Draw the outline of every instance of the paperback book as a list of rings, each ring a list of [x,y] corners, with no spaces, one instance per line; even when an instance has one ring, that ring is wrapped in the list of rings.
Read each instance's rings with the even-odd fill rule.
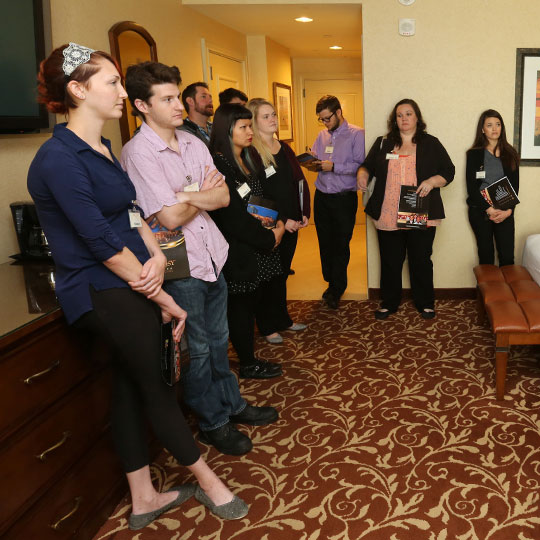
[[[505,210],[514,208],[520,202],[508,178],[506,176],[494,182],[480,191],[485,200],[493,207],[499,210]]]
[[[401,186],[397,220],[397,224],[398,228],[408,228],[423,229],[427,228],[428,215],[429,211],[429,202],[431,193],[424,197],[419,197],[416,191],[418,186]]]
[[[164,276],[165,280],[183,279],[191,276],[185,240],[181,227],[173,230],[169,230],[161,226],[155,217],[148,223],[161,249],[166,256],[167,260]]]
[[[247,211],[254,217],[261,221],[262,225],[266,228],[273,229],[276,225],[278,212],[274,201],[260,197],[252,195],[249,199],[247,207]]]
[[[311,154],[306,152],[296,156],[299,163],[303,167],[311,171],[316,172],[319,170],[318,165],[319,160]]]

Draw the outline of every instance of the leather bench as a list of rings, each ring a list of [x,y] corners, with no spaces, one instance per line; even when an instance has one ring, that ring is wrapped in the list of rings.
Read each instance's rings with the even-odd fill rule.
[[[481,320],[486,313],[495,336],[496,360],[496,398],[501,401],[504,397],[506,373],[509,349],[510,345],[521,345],[540,344],[540,287],[532,278],[527,269],[518,265],[505,266],[500,268],[493,265],[480,265],[473,268],[477,280],[478,302],[479,313]]]

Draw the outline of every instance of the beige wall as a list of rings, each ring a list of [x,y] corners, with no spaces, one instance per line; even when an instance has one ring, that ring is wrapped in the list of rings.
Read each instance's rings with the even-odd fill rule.
[[[474,239],[467,221],[465,201],[465,152],[472,142],[478,116],[485,108],[495,108],[502,113],[511,142],[513,131],[516,48],[539,47],[538,21],[540,17],[540,3],[533,0],[517,0],[511,3],[504,0],[455,0],[451,2],[419,0],[410,7],[400,6],[396,0],[364,0],[363,4],[363,28],[365,120],[368,147],[384,131],[387,117],[394,103],[404,97],[412,97],[420,104],[429,132],[440,138],[456,165],[455,181],[442,191],[447,217],[437,234],[434,251],[435,287],[469,287],[475,284],[471,268],[477,263]],[[523,245],[527,234],[540,232],[540,221],[537,216],[540,205],[540,168],[522,166],[520,196],[522,202],[516,212],[516,262],[520,262]],[[375,230],[368,230],[368,274],[370,287],[378,287],[379,271]],[[399,36],[397,29],[399,17],[416,18],[416,36],[407,38]]]
[[[89,3],[78,0],[51,0],[52,43],[54,48],[71,40],[98,49],[109,51],[108,30],[115,23],[125,20],[134,21],[144,26],[157,42],[158,59],[167,64],[175,64],[180,68],[184,84],[204,78],[201,56],[201,38],[206,38],[207,42],[234,52],[241,58],[247,55],[245,35],[219,24],[189,8],[182,6],[179,0],[113,0],[95,0]],[[29,165],[39,147],[49,136],[43,135],[0,136],[0,201],[0,226],[3,233],[0,238],[0,262],[7,262],[9,255],[19,252],[9,207],[11,201],[30,199],[26,187],[26,176]],[[118,123],[109,122],[103,134],[112,140],[114,151],[118,156],[121,146]]]
[[[497,108],[506,120],[508,133],[513,134],[515,67],[516,47],[539,47],[540,2],[533,0],[455,0],[451,2],[419,0],[409,7],[402,6],[395,0],[363,0],[363,27],[365,122],[368,146],[384,131],[386,119],[394,103],[402,97],[411,96],[419,102],[431,133],[439,137],[449,152],[456,166],[456,180],[442,192],[448,217],[437,233],[434,256],[436,287],[468,287],[474,284],[471,269],[476,260],[473,238],[466,218],[464,173],[466,148],[471,144],[476,120],[482,110],[489,107]],[[213,41],[224,41],[224,47],[245,51],[245,39],[243,35],[216,24],[181,5],[178,0],[121,0],[86,3],[80,1],[52,0],[53,42],[57,45],[70,39],[108,50],[107,29],[119,20],[133,20],[144,25],[156,39],[160,61],[179,64],[185,81],[202,77],[200,37],[211,34]],[[46,137],[33,135],[14,138],[2,136],[0,140],[0,168],[2,172],[0,222],[10,232],[7,239],[0,240],[0,261],[16,250],[7,203],[26,196],[25,179],[27,167],[36,150]],[[536,187],[540,177],[540,168],[521,167],[521,201],[516,214],[518,262],[526,236],[540,229],[537,211],[540,206],[540,190]],[[376,239],[373,230],[368,228],[369,287],[378,287],[378,260]],[[406,39],[397,34],[398,17],[416,18],[417,35]],[[119,132],[112,124],[108,132],[118,150]],[[313,3],[341,3],[328,0]],[[226,0],[217,0],[213,3],[227,3]],[[272,3],[293,3],[281,0]]]

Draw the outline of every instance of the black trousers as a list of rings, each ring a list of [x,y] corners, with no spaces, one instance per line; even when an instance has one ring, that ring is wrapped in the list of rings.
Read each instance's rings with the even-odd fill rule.
[[[255,291],[247,293],[228,294],[227,315],[229,330],[229,337],[234,348],[237,354],[241,365],[250,365],[257,361],[254,354],[254,329],[257,307],[260,302],[262,292],[260,285]]]
[[[381,307],[393,311],[398,309],[401,300],[402,290],[402,270],[405,257],[408,256],[410,280],[414,304],[420,313],[423,309],[434,309],[433,265],[431,259],[433,242],[435,237],[436,227],[430,227],[423,230],[417,229],[386,231],[377,230],[381,263],[381,274],[380,285],[382,298]]]
[[[487,218],[486,212],[479,208],[469,207],[468,214],[470,223],[476,238],[479,260],[479,264],[494,264],[495,258],[494,241],[497,251],[499,266],[514,265],[514,245],[515,225],[513,213],[501,223],[495,223]]]
[[[260,333],[265,336],[277,332],[283,331],[291,326],[293,322],[288,312],[287,303],[287,294],[286,283],[296,248],[298,236],[298,232],[292,233],[286,232],[283,237],[278,249],[282,269],[283,273],[266,282],[260,283],[261,295],[259,303],[256,310],[256,320]]]
[[[74,326],[87,330],[105,339],[114,348],[114,382],[112,398],[112,432],[116,448],[126,472],[132,472],[149,464],[149,459],[144,416],[148,418],[156,436],[181,465],[191,465],[199,459],[200,453],[177,401],[175,388],[165,384],[160,373],[160,333],[161,315],[158,306],[141,295],[127,288],[116,288],[99,291],[90,290],[94,309],[77,320]]]
[[[347,268],[350,258],[349,244],[352,237],[358,204],[358,199],[356,191],[344,192],[336,194],[327,194],[316,189],[314,200],[314,217],[318,239],[322,271],[324,280],[329,283],[329,292],[338,299],[343,295],[347,286]]]

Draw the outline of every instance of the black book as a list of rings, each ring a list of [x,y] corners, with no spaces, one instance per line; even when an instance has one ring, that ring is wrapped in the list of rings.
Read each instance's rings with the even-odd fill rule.
[[[505,210],[514,208],[520,201],[511,184],[508,178],[505,175],[504,177],[494,182],[484,189],[481,190],[481,193],[484,198],[490,205],[499,210]]]
[[[419,186],[401,186],[397,220],[397,224],[398,228],[418,228],[423,229],[427,228],[428,215],[429,211],[429,203],[431,192],[426,197],[420,197],[416,192]]]

